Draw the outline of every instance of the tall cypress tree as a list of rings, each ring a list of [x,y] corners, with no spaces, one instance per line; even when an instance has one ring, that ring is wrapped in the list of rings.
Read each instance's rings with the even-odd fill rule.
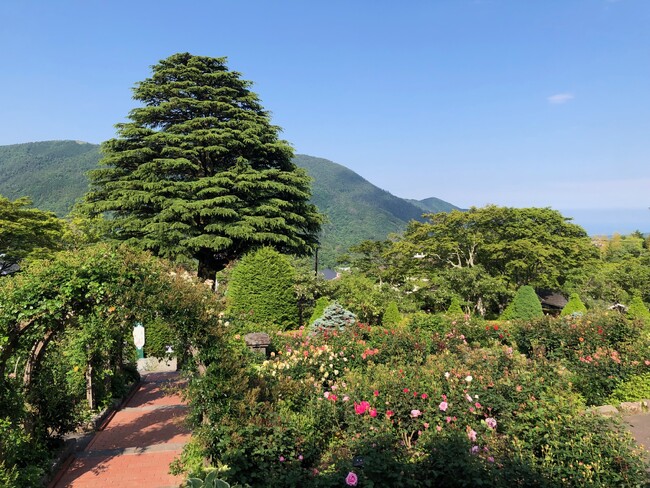
[[[104,155],[99,168],[90,173],[92,187],[86,198],[92,213],[106,213],[110,216],[109,236],[150,250],[158,255],[172,259],[183,257],[198,260],[199,277],[211,279],[233,259],[262,246],[271,246],[282,252],[300,255],[309,254],[316,245],[322,217],[310,202],[310,177],[292,163],[293,151],[289,144],[279,138],[280,128],[271,124],[269,113],[263,109],[256,94],[248,90],[251,83],[226,67],[226,58],[212,58],[180,53],[163,60],[152,67],[153,75],[135,85],[133,98],[144,105],[129,112],[129,122],[117,124],[117,137],[102,144]]]

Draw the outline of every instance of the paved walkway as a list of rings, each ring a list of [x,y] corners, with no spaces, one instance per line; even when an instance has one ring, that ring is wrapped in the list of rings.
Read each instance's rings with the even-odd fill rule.
[[[129,488],[165,488],[178,487],[185,479],[181,476],[169,475],[169,465],[181,452],[190,437],[190,432],[184,424],[187,408],[179,395],[170,393],[166,387],[179,384],[178,374],[174,372],[157,372],[144,375],[140,387],[122,410],[117,411],[104,428],[95,435],[84,451],[77,453],[71,462],[66,463],[65,471],[49,488],[81,488],[92,487]]]
[[[650,475],[650,413],[643,413],[623,416],[623,420],[627,425],[629,430],[638,444],[646,450],[647,472],[648,470],[649,477]],[[648,486],[650,486],[650,477],[649,480]]]
[[[650,413],[639,413],[641,414],[627,415],[623,417],[624,421],[628,424],[628,428],[638,443],[648,451],[650,451]]]

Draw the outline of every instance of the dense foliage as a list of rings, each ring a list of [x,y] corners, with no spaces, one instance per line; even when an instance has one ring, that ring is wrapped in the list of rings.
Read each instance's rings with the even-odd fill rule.
[[[88,184],[86,173],[95,167],[100,157],[99,146],[79,141],[44,141],[4,146],[0,146],[0,194],[12,199],[23,197],[29,197],[37,208],[54,212],[57,216],[64,217],[87,190]]]
[[[572,293],[568,301],[561,311],[560,315],[563,316],[577,314],[583,314],[587,312],[587,309],[577,293]]]
[[[251,250],[268,244],[286,253],[309,254],[315,249],[321,218],[315,206],[310,203],[310,178],[292,162],[293,151],[289,144],[278,138],[280,129],[270,123],[270,116],[262,107],[256,94],[249,90],[250,82],[241,79],[240,74],[228,69],[225,58],[212,58],[179,53],[161,61],[152,67],[152,76],[136,84],[133,98],[143,104],[130,112],[128,122],[117,124],[118,137],[104,143],[101,168],[89,173],[94,189],[85,196],[93,213],[110,213],[111,237],[174,259],[181,257],[198,261],[199,277],[211,279],[230,262]]]
[[[632,320],[638,320],[650,326],[650,312],[648,308],[640,297],[637,295],[632,298],[632,299],[628,308],[627,313],[628,317]]]
[[[537,318],[542,317],[543,313],[541,303],[533,287],[531,286],[523,286],[518,289],[512,301],[507,307],[501,317],[504,320],[531,320]]]
[[[0,468],[0,478],[10,479],[9,486],[37,486],[47,466],[47,449],[53,447],[61,436],[76,429],[88,415],[125,393],[126,386],[138,378],[134,368],[135,352],[131,335],[134,324],[156,322],[174,334],[164,339],[171,341],[181,360],[195,355],[206,339],[206,330],[211,329],[210,342],[219,343],[216,316],[220,306],[207,287],[198,284],[187,275],[174,271],[150,255],[128,249],[100,245],[73,252],[60,252],[47,261],[31,262],[20,272],[0,280],[0,434],[0,457],[4,464]]]
[[[388,327],[393,326],[397,326],[401,322],[402,318],[396,301],[390,301],[387,306],[384,312],[382,318],[382,324]]]
[[[8,270],[25,259],[42,258],[63,247],[62,238],[65,227],[64,222],[56,217],[53,213],[40,210],[32,207],[29,198],[20,198],[12,201],[0,195],[0,275],[4,275]]]
[[[631,376],[627,379],[618,384],[608,399],[608,403],[613,404],[618,404],[624,402],[634,402],[642,400],[646,400],[650,398],[650,372],[648,373],[640,374]]]
[[[311,200],[327,218],[319,238],[319,257],[320,267],[335,267],[339,254],[347,252],[348,247],[368,239],[384,239],[391,233],[403,231],[410,219],[421,219],[421,213],[444,212],[459,208],[434,197],[420,201],[400,199],[378,188],[347,168],[328,160],[305,155],[295,155],[293,162],[313,179]],[[70,211],[74,203],[86,193],[88,185],[87,172],[96,168],[101,157],[99,145],[72,141],[50,141],[16,145],[0,146],[0,193],[10,198],[30,196],[38,208],[52,211],[62,218]]]
[[[421,220],[423,213],[438,212],[445,212],[459,208],[439,199],[428,199],[422,202],[407,200],[397,197],[375,186],[358,174],[343,166],[328,160],[304,155],[297,155],[294,160],[299,167],[305,168],[314,181],[312,201],[327,218],[323,226],[319,251],[319,259],[323,266],[333,267],[340,255],[347,252],[349,248],[365,240],[384,240],[390,233],[402,232],[410,220]]]
[[[298,310],[295,292],[296,275],[291,263],[287,257],[268,247],[264,247],[243,257],[234,268],[231,275],[228,290],[228,299],[230,312],[234,315],[249,315],[248,321],[261,326],[268,323],[284,329],[298,326]]]
[[[582,228],[572,223],[558,212],[548,208],[509,208],[490,205],[482,208],[472,208],[466,212],[456,211],[427,215],[427,222],[412,221],[404,234],[382,243],[364,242],[352,248],[346,262],[353,270],[380,285],[387,283],[401,292],[401,298],[411,302],[421,310],[444,311],[454,296],[468,306],[466,311],[488,317],[498,317],[519,287],[526,285],[554,290],[567,289],[575,283],[573,279],[577,269],[583,269],[597,259],[598,252]]]
[[[335,302],[325,308],[321,317],[315,320],[311,325],[311,330],[318,333],[329,333],[342,331],[356,323],[356,316],[351,312],[342,307],[339,303]]]
[[[464,314],[464,312],[461,307],[460,301],[457,296],[453,296],[451,300],[450,304],[446,311],[447,315],[452,316],[459,316]]]
[[[307,324],[313,324],[313,322],[323,316],[323,313],[330,303],[331,300],[327,297],[321,296],[316,300],[312,314]]]
[[[650,235],[645,239],[639,231],[627,236],[615,235],[608,238],[595,238],[593,241],[599,253],[582,266],[574,268],[569,274],[569,278],[565,286],[566,292],[577,292],[589,308],[618,303],[629,304],[634,296],[638,296],[646,303],[650,303]]]
[[[206,377],[192,384],[192,390],[211,423],[197,422],[194,443],[186,452],[184,464],[200,473],[199,463],[191,459],[199,453],[212,459],[223,480],[256,486],[299,486],[303,487],[366,486],[503,486],[553,487],[558,486],[641,486],[646,478],[641,452],[616,421],[585,412],[583,400],[591,390],[608,395],[614,386],[592,385],[591,381],[603,373],[621,358],[620,372],[650,368],[647,339],[619,313],[600,317],[560,319],[545,318],[543,323],[498,324],[479,320],[458,321],[430,315],[432,326],[391,327],[356,325],[320,336],[305,333],[274,335],[275,352],[269,358],[252,356],[235,334],[228,351],[212,349],[213,362],[225,361],[225,366],[210,369]]]

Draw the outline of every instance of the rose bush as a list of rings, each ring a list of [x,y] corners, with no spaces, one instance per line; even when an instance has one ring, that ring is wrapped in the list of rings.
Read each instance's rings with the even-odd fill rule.
[[[611,420],[586,414],[583,396],[575,388],[576,378],[587,377],[591,363],[580,362],[579,355],[608,353],[608,362],[627,361],[638,347],[635,328],[606,317],[590,323],[547,322],[563,336],[551,341],[550,333],[533,330],[531,325],[466,320],[441,322],[435,328],[367,326],[359,323],[340,332],[312,335],[304,331],[274,336],[275,351],[267,358],[247,353],[242,343],[231,342],[238,352],[217,351],[228,365],[229,374],[217,364],[201,382],[209,381],[213,411],[195,434],[204,447],[203,453],[221,467],[224,479],[256,486],[513,486],[637,486],[645,479],[643,462],[631,439]],[[598,328],[613,320],[608,332],[599,333]],[[549,347],[541,355],[537,346],[544,341]]]

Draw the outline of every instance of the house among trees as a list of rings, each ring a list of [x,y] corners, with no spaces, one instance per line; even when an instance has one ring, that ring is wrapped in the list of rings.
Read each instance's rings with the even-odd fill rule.
[[[18,264],[11,264],[0,261],[0,276],[5,276],[13,273],[19,271],[20,267]]]
[[[540,300],[542,307],[544,313],[550,315],[559,315],[568,302],[567,298],[562,295],[561,293],[548,290],[541,290],[537,292],[537,294]]]

